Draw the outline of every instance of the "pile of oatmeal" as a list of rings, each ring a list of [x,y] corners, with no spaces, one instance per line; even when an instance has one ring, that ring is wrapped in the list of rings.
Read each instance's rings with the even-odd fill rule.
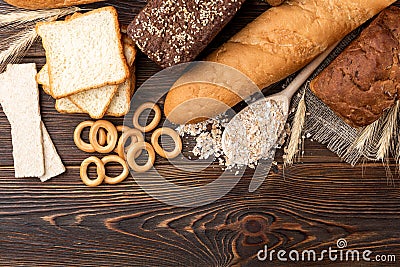
[[[267,159],[274,156],[275,148],[280,147],[283,143],[286,132],[284,131],[286,123],[286,119],[279,103],[269,100],[253,103],[252,108],[247,107],[238,115],[233,118],[230,123],[227,115],[220,115],[214,119],[210,119],[196,124],[181,125],[175,130],[182,136],[190,136],[195,137],[196,144],[191,152],[200,159],[207,159],[212,156],[216,158],[221,166],[231,169],[235,167],[249,166],[254,169],[260,159]],[[223,145],[223,132],[225,131],[224,137],[225,139]]]

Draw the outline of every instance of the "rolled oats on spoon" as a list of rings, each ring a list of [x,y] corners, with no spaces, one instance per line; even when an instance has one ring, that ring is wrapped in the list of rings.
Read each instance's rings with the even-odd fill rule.
[[[229,161],[237,165],[245,165],[256,164],[259,159],[270,159],[274,157],[274,152],[278,141],[284,129],[289,112],[289,107],[291,99],[294,94],[298,89],[329,54],[337,44],[335,44],[324,52],[303,69],[289,85],[285,90],[271,96],[259,100],[251,104],[240,112],[228,123],[222,136],[222,148]]]

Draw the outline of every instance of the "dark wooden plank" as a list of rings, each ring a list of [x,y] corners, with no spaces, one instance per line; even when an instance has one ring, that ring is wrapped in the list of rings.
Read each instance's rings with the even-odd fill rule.
[[[271,175],[257,194],[247,193],[248,180],[242,180],[231,193],[214,203],[197,209],[177,208],[160,203],[147,195],[130,179],[120,186],[102,186],[95,188],[88,188],[80,184],[77,167],[69,167],[67,175],[40,185],[35,179],[0,179],[1,218],[0,253],[3,260],[29,264],[40,255],[46,255],[39,261],[44,264],[58,264],[71,266],[88,264],[107,265],[111,262],[137,266],[216,266],[230,264],[253,266],[258,265],[255,255],[265,242],[272,248],[321,250],[334,245],[338,238],[346,238],[351,248],[362,250],[367,248],[381,254],[395,253],[399,248],[400,229],[396,225],[400,214],[398,189],[387,185],[384,176],[382,168],[370,166],[372,171],[360,177],[361,167],[355,169],[343,168],[343,164],[302,164],[286,170],[284,180],[281,173]],[[1,169],[8,176],[12,174],[12,169]],[[214,179],[215,173],[205,175],[208,180]],[[175,173],[166,166],[165,171]]]
[[[72,136],[75,125],[89,117],[82,115],[72,115],[58,114],[54,109],[54,100],[41,92],[40,101],[43,119],[67,168],[66,173],[46,183],[41,183],[35,178],[19,179],[13,178],[10,129],[4,114],[0,109],[0,258],[2,266],[236,266],[264,266],[271,263],[257,261],[256,254],[266,244],[272,249],[298,250],[313,249],[320,251],[330,246],[335,248],[337,239],[346,238],[349,248],[361,250],[370,249],[375,254],[393,254],[399,257],[400,231],[397,220],[400,216],[400,194],[397,186],[391,183],[398,180],[394,165],[390,166],[394,175],[394,180],[386,179],[386,169],[379,163],[370,163],[353,168],[339,160],[335,155],[316,142],[306,141],[305,155],[298,164],[284,169],[281,164],[274,168],[262,186],[255,193],[248,193],[248,186],[254,172],[248,168],[232,192],[212,203],[198,208],[179,208],[161,203],[144,192],[131,177],[119,185],[88,188],[81,183],[79,176],[79,163],[90,154],[79,151],[73,143]],[[164,160],[157,158],[156,165],[159,173],[178,185],[200,186],[210,183],[221,175],[222,170],[216,163],[201,172],[189,172],[176,169]],[[268,7],[264,1],[249,0],[238,14],[202,54],[200,58],[217,47]],[[109,4],[117,6],[122,25],[127,25],[145,4],[145,0],[115,1],[87,5],[94,8]],[[161,69],[139,52],[137,62],[137,81],[138,86]],[[23,62],[35,62],[40,68],[45,62],[44,51],[38,41],[29,51]],[[324,261],[324,265],[347,266],[349,263]],[[290,266],[294,263],[281,263],[275,259],[274,266]],[[117,124],[122,124],[122,118],[106,118]],[[110,174],[117,174],[120,168],[110,167]],[[277,162],[282,163],[282,151],[277,152]],[[321,263],[308,263],[299,265],[321,266]],[[356,265],[365,266],[366,262],[360,262]],[[229,176],[236,179],[233,171]],[[0,9],[5,4],[0,0]]]

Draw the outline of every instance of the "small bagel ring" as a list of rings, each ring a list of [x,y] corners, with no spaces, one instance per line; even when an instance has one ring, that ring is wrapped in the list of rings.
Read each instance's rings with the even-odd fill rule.
[[[81,150],[85,152],[89,152],[90,153],[95,152],[95,150],[91,144],[89,143],[84,142],[81,138],[81,134],[84,128],[93,126],[94,122],[92,121],[84,121],[77,125],[77,126],[74,131],[74,142],[77,147]]]
[[[91,156],[83,161],[81,164],[80,171],[80,175],[82,182],[88,186],[93,187],[100,185],[103,181],[105,177],[105,168],[103,162],[98,158],[94,156]],[[88,176],[87,172],[88,166],[92,163],[96,164],[97,170],[97,178],[95,179],[90,179]]]
[[[117,131],[120,132],[124,132],[130,130],[131,128],[127,126],[123,125],[119,125],[117,126],[116,127]]]
[[[156,127],[159,123],[161,119],[161,110],[157,104],[150,102],[146,102],[139,106],[136,110],[133,116],[132,123],[133,121],[133,126],[143,132],[147,132],[151,131],[156,128]],[[140,125],[139,122],[139,117],[144,110],[147,110],[145,109],[150,109],[154,110],[155,114],[153,120],[148,125],[144,126]]]
[[[122,133],[121,137],[119,139],[117,146],[116,151],[121,158],[125,159],[125,149],[125,145],[129,137],[130,139],[131,137],[131,143],[126,149],[129,150],[135,143],[140,142],[144,142],[144,138],[142,132],[141,132],[137,129],[130,129],[127,131]],[[135,156],[135,159],[139,157],[142,151],[138,151]],[[136,141],[133,140],[133,137],[135,137]]]
[[[131,129],[130,127],[123,125],[118,125],[117,127],[116,125],[117,132],[121,132],[122,133]],[[111,135],[109,134],[107,134],[107,142],[110,142]],[[117,152],[117,150],[116,149],[118,148],[115,148],[114,152],[118,153]]]
[[[182,142],[180,137],[178,133],[174,130],[170,128],[160,128],[156,130],[152,133],[151,139],[151,143],[156,153],[165,158],[170,159],[177,157],[181,152],[182,150]],[[173,140],[175,144],[175,147],[173,151],[167,151],[162,148],[159,144],[159,137],[162,135],[166,135],[170,136]]]
[[[91,144],[95,150],[96,151],[100,153],[108,153],[112,151],[115,147],[117,142],[118,136],[118,135],[117,131],[115,127],[111,122],[104,120],[97,120],[92,126],[89,133],[89,139]],[[109,141],[106,146],[102,146],[98,143],[97,136],[97,132],[98,132],[100,128],[104,128],[108,133],[111,136]]]
[[[104,146],[106,143],[108,139],[108,136],[103,128],[101,128],[100,130],[99,128],[98,135],[98,141],[99,145]]]
[[[151,168],[154,164],[155,160],[155,153],[153,148],[149,143],[145,142],[137,142],[128,150],[127,155],[127,160],[128,164],[134,171],[139,172],[145,172]],[[145,165],[138,165],[135,160],[135,156],[137,152],[142,150],[146,150],[148,153],[148,159]]]
[[[106,175],[105,174],[104,182],[108,184],[117,184],[123,181],[128,177],[129,171],[127,163],[120,157],[115,155],[110,155],[103,157],[101,160],[105,166],[108,163],[112,162],[116,162],[122,165],[123,169],[122,173],[119,175],[115,177],[110,177]]]

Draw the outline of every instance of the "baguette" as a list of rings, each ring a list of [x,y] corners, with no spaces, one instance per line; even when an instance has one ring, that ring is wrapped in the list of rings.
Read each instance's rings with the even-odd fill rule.
[[[87,4],[91,3],[105,1],[103,0],[38,0],[34,1],[28,0],[5,0],[8,4],[21,8],[29,9],[33,10],[38,9],[47,9],[64,7],[69,6]]]
[[[266,87],[280,80],[297,71],[303,67],[319,54],[366,21],[394,2],[394,0],[379,0],[375,1],[355,0],[290,0],[277,7],[272,7],[261,15],[206,58],[207,61],[217,62],[233,67],[246,75],[261,89]],[[203,85],[193,89],[197,85],[191,84],[191,89],[181,85],[171,89],[165,100],[164,111],[167,117],[171,122],[179,124],[190,122],[194,119],[217,114],[223,110],[225,105],[231,106],[240,102],[235,91],[220,90],[210,89]],[[221,106],[204,114],[204,109],[195,110],[191,108],[198,99],[197,95],[204,95],[204,91],[213,91],[207,96],[212,102],[219,101]],[[200,74],[205,70],[198,70]]]

